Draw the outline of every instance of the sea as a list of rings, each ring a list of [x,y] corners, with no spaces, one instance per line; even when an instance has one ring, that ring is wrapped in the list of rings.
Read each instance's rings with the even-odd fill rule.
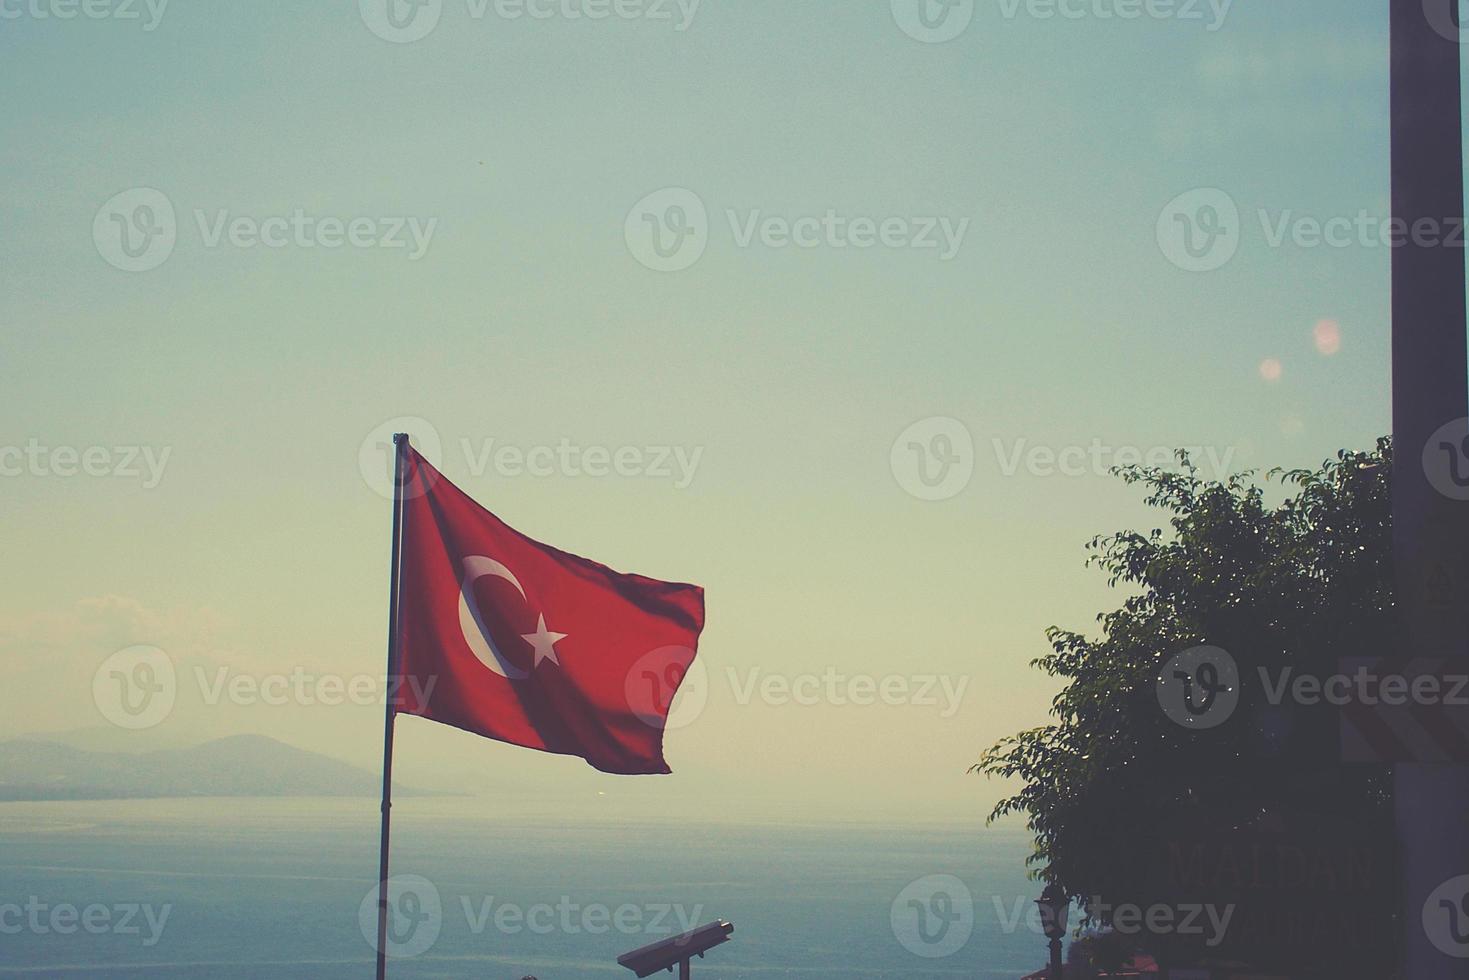
[[[1022,828],[931,824],[583,820],[556,813],[499,817],[493,799],[435,799],[394,807],[389,977],[581,980],[634,976],[616,963],[620,954],[718,919],[734,925],[730,939],[693,963],[694,978],[1018,978],[1043,966],[1046,949],[1032,902],[1040,888],[1025,875],[1030,843]],[[360,978],[373,976],[378,832],[376,801],[293,799],[0,803],[0,977],[113,978]]]

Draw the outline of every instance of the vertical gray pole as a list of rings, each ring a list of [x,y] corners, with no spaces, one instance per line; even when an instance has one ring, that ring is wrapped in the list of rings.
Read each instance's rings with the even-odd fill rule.
[[[385,711],[379,871],[376,980],[385,980],[386,973],[387,927],[389,908],[388,896],[390,811],[391,807],[391,780],[397,689],[393,679],[398,669],[398,623],[403,505],[403,487],[408,439],[407,434],[394,434],[394,493],[392,527],[387,683],[390,694]]]
[[[1403,655],[1464,656],[1469,653],[1469,639],[1452,626],[1465,601],[1460,581],[1452,604],[1461,607],[1450,614],[1430,601],[1424,586],[1432,550],[1445,536],[1458,541],[1469,524],[1464,505],[1448,500],[1431,486],[1422,460],[1427,440],[1441,426],[1469,414],[1466,355],[1465,252],[1459,247],[1413,242],[1413,224],[1426,218],[1441,234],[1464,216],[1460,59],[1455,0],[1391,0],[1391,116],[1393,213],[1411,234],[1392,254],[1393,464],[1393,541],[1398,603],[1403,619]],[[1469,976],[1469,961],[1450,958],[1435,948],[1422,925],[1425,899],[1445,880],[1469,872],[1469,774],[1461,767],[1402,763],[1393,770],[1405,937],[1404,976],[1409,980],[1458,980]]]

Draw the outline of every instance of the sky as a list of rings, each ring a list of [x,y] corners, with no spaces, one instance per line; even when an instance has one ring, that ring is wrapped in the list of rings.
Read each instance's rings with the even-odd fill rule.
[[[999,0],[941,8],[889,2],[432,0],[390,16],[383,0],[298,5],[2,0],[0,125],[0,520],[9,560],[0,564],[1,735],[85,729],[120,751],[254,731],[376,768],[382,709],[297,694],[262,704],[271,677],[352,678],[383,673],[390,513],[380,443],[404,427],[449,478],[520,531],[617,568],[707,588],[703,695],[666,739],[674,776],[630,780],[408,718],[399,724],[395,773],[406,784],[480,792],[495,807],[739,819],[980,820],[1007,787],[965,773],[998,737],[1044,723],[1056,684],[1030,668],[1051,625],[1088,630],[1121,600],[1083,560],[1093,534],[1159,523],[1106,467],[1186,446],[1215,471],[1310,465],[1388,432],[1389,250],[1374,229],[1388,214],[1386,3],[1359,0],[1151,5],[1136,19],[1127,0]],[[109,658],[138,645],[162,649],[176,673],[176,703],[146,729],[114,725],[92,683]],[[889,704],[859,704],[865,679],[906,692]]]

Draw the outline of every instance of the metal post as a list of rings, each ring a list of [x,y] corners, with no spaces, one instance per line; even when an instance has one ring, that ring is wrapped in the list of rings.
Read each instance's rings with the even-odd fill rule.
[[[686,958],[680,962],[679,980],[690,980],[691,976],[691,958]]]
[[[385,980],[389,904],[387,891],[389,874],[389,841],[391,798],[391,777],[396,706],[394,697],[388,697],[385,711],[379,878],[378,883],[378,914],[376,980]],[[387,678],[388,691],[397,691],[392,680],[398,669],[398,622],[403,504],[403,486],[408,438],[407,434],[394,434],[394,493],[392,527]]]
[[[1062,956],[1062,941],[1058,938],[1050,939],[1050,965],[1049,970],[1052,980],[1064,980],[1064,966]]]
[[[1464,657],[1466,637],[1453,625],[1465,605],[1462,580],[1447,615],[1441,596],[1436,608],[1424,587],[1433,550],[1443,539],[1464,541],[1469,524],[1464,505],[1439,494],[1428,479],[1423,452],[1431,436],[1442,426],[1469,414],[1469,393],[1466,384],[1465,251],[1444,243],[1464,214],[1459,33],[1455,0],[1391,0],[1391,114],[1393,215],[1407,240],[1392,252],[1393,433],[1393,542],[1397,600],[1402,616],[1403,655]],[[1407,980],[1458,980],[1469,976],[1469,961],[1453,959],[1436,949],[1423,927],[1424,900],[1445,880],[1469,872],[1469,833],[1462,816],[1469,811],[1469,774],[1460,767],[1399,763],[1393,771]],[[1446,232],[1430,241],[1412,233],[1419,221]]]

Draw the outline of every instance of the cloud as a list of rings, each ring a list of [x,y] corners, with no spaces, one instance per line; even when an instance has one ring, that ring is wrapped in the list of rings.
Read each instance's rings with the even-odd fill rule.
[[[170,649],[180,655],[217,658],[215,637],[223,630],[223,621],[208,608],[156,610],[131,597],[109,595],[80,599],[65,611],[42,611],[0,619],[0,654],[8,664],[43,662],[55,667],[57,660],[105,655],[125,646],[146,643]]]
[[[96,725],[101,722],[92,694],[92,679],[100,663],[118,650],[142,644],[160,647],[181,663],[217,663],[226,657],[215,639],[226,626],[210,608],[155,609],[134,598],[110,594],[80,599],[66,609],[37,611],[0,619],[0,661],[6,665],[8,680],[0,697],[1,730],[10,735]]]
[[[1385,87],[1388,77],[1387,48],[1383,37],[1359,33],[1277,36],[1265,39],[1223,38],[1196,61],[1196,76],[1205,89],[1244,91],[1278,95],[1284,89],[1320,85],[1335,87],[1356,84]]]
[[[1387,128],[1388,65],[1385,39],[1365,32],[1340,35],[1299,32],[1265,38],[1221,35],[1195,62],[1191,83],[1158,109],[1154,123],[1158,143],[1172,153],[1196,149],[1218,150],[1263,138],[1286,143],[1320,144],[1325,141],[1377,139]]]

